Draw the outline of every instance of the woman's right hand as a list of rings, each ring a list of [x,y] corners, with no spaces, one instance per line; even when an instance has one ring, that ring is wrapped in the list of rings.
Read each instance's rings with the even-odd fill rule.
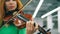
[[[15,26],[19,26],[23,23],[21,23],[22,21],[16,18],[14,18],[14,22],[13,22]]]

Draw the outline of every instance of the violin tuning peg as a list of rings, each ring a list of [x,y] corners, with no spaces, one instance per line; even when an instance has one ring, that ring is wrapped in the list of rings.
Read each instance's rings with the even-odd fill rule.
[[[47,26],[45,25],[41,28],[45,28]]]
[[[48,32],[52,29],[48,29],[47,32]]]

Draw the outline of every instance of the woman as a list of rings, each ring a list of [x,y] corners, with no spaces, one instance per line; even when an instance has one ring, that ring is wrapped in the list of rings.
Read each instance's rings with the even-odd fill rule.
[[[13,16],[15,12],[18,12],[20,8],[21,9],[23,6],[20,0],[2,0],[0,1],[0,8],[2,8],[0,9],[0,26],[2,26],[2,27],[0,28],[0,34],[33,34],[34,32],[38,27],[37,27],[38,25],[37,24],[35,28],[33,24],[34,24],[33,20],[28,21],[26,24],[25,23],[21,23],[24,22],[24,21],[18,19],[18,18],[15,17],[14,20],[13,20],[14,22],[12,23],[10,22],[7,24],[6,25],[8,25],[8,27],[5,26],[2,26],[3,24],[7,22],[3,22],[3,21],[7,21],[7,20],[4,20],[6,16],[12,15]],[[25,26],[19,29],[16,28],[20,26],[21,27],[21,25],[25,24]],[[22,11],[20,11],[20,14],[25,15]],[[17,21],[18,23],[15,22]],[[18,26],[16,27],[16,26]],[[30,18],[31,19],[31,18]],[[9,24],[9,25],[8,25]],[[25,26],[26,26],[26,27]]]

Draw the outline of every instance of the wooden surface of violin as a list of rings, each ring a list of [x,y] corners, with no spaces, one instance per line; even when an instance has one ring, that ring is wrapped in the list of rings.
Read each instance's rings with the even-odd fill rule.
[[[32,15],[31,14],[24,14],[23,16],[29,19],[30,21],[32,17]],[[14,22],[16,23],[14,24],[19,24],[18,20],[19,21],[20,20],[16,17],[14,18],[13,18],[12,22],[13,20],[12,25],[13,23]],[[3,18],[5,19],[2,19],[6,22],[11,18],[13,17],[10,15]],[[23,24],[19,26],[17,26],[18,29],[26,27],[26,23]]]

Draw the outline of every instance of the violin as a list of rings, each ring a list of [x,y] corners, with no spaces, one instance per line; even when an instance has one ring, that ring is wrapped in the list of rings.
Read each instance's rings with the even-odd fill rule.
[[[22,24],[23,25],[17,26],[18,29],[26,27],[26,23],[27,21],[31,20],[32,16],[31,14],[24,14],[24,15],[20,14],[17,15],[16,20],[15,22],[17,25],[19,22],[17,20],[20,19],[20,20],[23,20],[25,22],[25,24]],[[47,34],[47,31],[46,31],[41,26],[38,26],[38,29],[40,31],[40,33]],[[12,16],[8,16],[4,18],[4,21],[8,21]],[[34,23],[34,26],[35,26],[35,23]],[[19,18],[17,19],[17,18]],[[17,21],[17,22],[16,21]]]

